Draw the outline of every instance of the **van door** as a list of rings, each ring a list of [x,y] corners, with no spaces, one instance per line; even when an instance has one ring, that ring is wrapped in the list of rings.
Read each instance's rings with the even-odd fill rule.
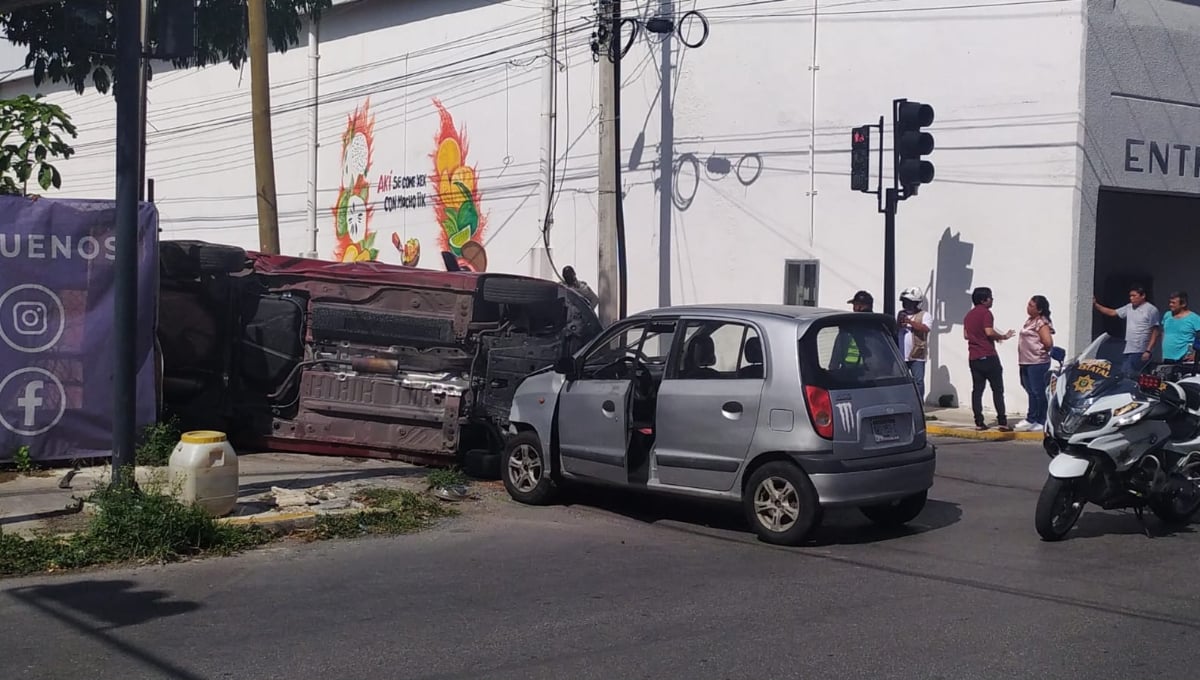
[[[913,379],[899,353],[889,318],[881,315],[860,313],[827,317],[813,323],[802,336],[799,349],[802,378],[806,390],[824,391],[832,406],[832,436],[834,453],[851,459],[906,452],[923,448],[926,443],[924,413]]]

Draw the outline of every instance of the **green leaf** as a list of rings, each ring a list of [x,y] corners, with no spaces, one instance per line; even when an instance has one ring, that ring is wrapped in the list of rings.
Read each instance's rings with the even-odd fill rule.
[[[52,166],[42,165],[38,174],[38,183],[41,187],[43,191],[48,190],[53,185],[54,173]]]
[[[61,188],[62,180],[61,174],[56,167],[52,166],[46,166],[51,168],[52,174],[52,184],[56,190],[57,189]]]

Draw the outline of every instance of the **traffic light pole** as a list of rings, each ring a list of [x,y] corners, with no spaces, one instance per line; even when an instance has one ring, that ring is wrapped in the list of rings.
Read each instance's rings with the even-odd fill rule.
[[[884,245],[884,312],[890,316],[894,316],[896,312],[896,257],[895,253],[896,245],[896,211],[898,203],[898,193],[895,188],[890,188],[885,191],[884,208],[885,222]]]

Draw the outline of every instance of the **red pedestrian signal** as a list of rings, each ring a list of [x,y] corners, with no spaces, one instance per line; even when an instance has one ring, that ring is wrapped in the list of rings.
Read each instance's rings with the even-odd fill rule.
[[[870,167],[869,157],[870,153],[870,126],[862,126],[852,129],[851,166],[851,190],[869,193]]]

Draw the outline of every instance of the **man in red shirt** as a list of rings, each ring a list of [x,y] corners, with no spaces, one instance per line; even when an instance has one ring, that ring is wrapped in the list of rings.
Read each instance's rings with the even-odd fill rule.
[[[991,288],[979,287],[972,292],[973,309],[968,312],[964,319],[964,337],[968,343],[969,363],[972,379],[972,408],[977,430],[988,430],[982,411],[982,398],[986,383],[990,384],[997,416],[999,430],[1004,432],[1011,431],[1007,423],[1001,362],[996,349],[996,343],[1013,337],[1014,331],[1002,333],[995,330],[993,314],[990,310],[994,302]]]

